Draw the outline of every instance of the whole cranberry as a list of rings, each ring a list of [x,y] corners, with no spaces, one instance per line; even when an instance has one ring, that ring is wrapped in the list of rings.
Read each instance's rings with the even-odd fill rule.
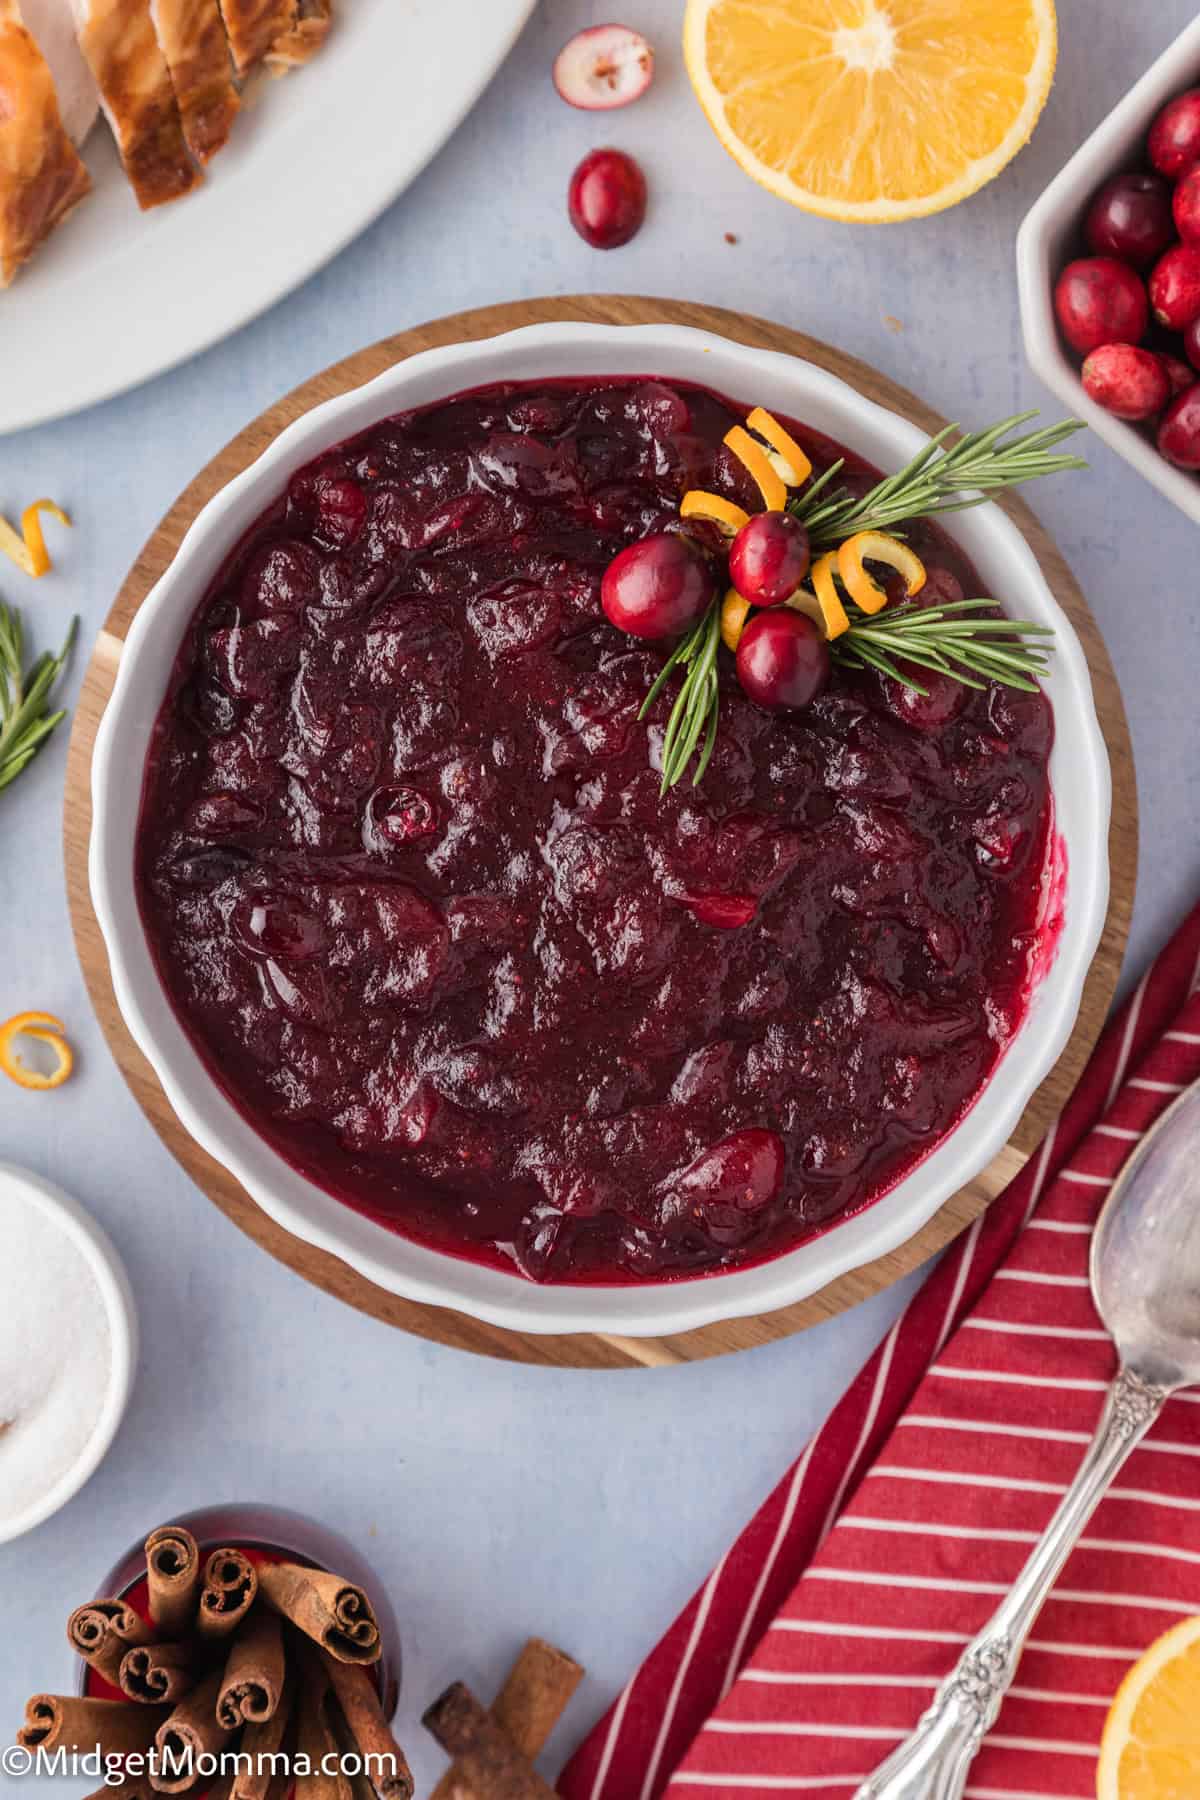
[[[1196,166],[1183,176],[1175,188],[1172,201],[1173,220],[1179,236],[1185,243],[1195,244],[1200,243],[1200,166]]]
[[[1075,260],[1064,268],[1055,287],[1054,302],[1059,325],[1072,348],[1084,355],[1103,344],[1116,342],[1137,343],[1149,323],[1146,291],[1139,277],[1127,265],[1109,256]]]
[[[1176,244],[1166,251],[1152,270],[1148,282],[1150,300],[1156,320],[1171,329],[1182,332],[1200,312],[1200,245]]]
[[[1158,428],[1157,443],[1161,454],[1176,466],[1190,470],[1200,470],[1200,380],[1174,399],[1167,409]]]
[[[804,578],[810,563],[809,536],[802,523],[789,513],[776,511],[754,515],[734,538],[729,555],[729,576],[738,593],[755,607],[770,607],[780,604],[791,596]]]
[[[1179,358],[1164,352],[1159,352],[1158,357],[1168,378],[1172,396],[1182,392],[1196,380],[1195,370],[1186,362]],[[1185,348],[1188,342],[1188,334],[1185,332]]]
[[[1159,357],[1147,349],[1127,344],[1111,344],[1096,348],[1085,360],[1082,369],[1082,383],[1089,397],[1117,417],[1129,420],[1143,420],[1157,414],[1171,397],[1171,381]]]
[[[824,690],[830,674],[829,645],[812,619],[805,614],[783,607],[757,613],[743,629],[736,653],[736,670],[742,688],[753,701],[769,710],[804,708]]]
[[[1200,159],[1200,87],[1186,91],[1165,105],[1152,123],[1148,138],[1148,151],[1152,164],[1163,174],[1173,180],[1185,173]]]
[[[645,179],[637,163],[623,152],[610,148],[593,150],[577,167],[571,178],[568,191],[568,209],[572,225],[588,244],[597,249],[611,249],[629,242],[640,228],[646,214],[647,192]]]
[[[1115,176],[1099,190],[1090,204],[1085,221],[1085,236],[1094,254],[1115,257],[1138,267],[1147,267],[1167,246],[1173,238],[1171,189],[1168,183],[1161,175],[1141,172],[1133,172]]]
[[[674,533],[658,533],[627,547],[608,565],[601,582],[601,604],[611,624],[634,636],[652,640],[680,636],[697,623],[715,597],[716,583],[712,568],[698,547],[687,538]]]

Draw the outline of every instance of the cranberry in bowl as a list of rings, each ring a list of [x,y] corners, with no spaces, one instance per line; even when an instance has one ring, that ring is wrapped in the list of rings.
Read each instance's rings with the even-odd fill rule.
[[[1068,1038],[1107,904],[1108,769],[1082,652],[1020,533],[990,504],[914,541],[943,597],[974,588],[1056,634],[1044,698],[894,693],[870,671],[825,673],[801,629],[778,627],[795,714],[751,701],[722,653],[722,725],[704,781],[660,792],[664,711],[639,721],[640,703],[671,642],[615,630],[600,602],[603,570],[622,545],[676,531],[682,489],[722,488],[735,513],[756,500],[722,446],[729,425],[766,396],[818,465],[845,447],[855,479],[901,468],[923,445],[921,433],[814,366],[679,328],[559,325],[422,355],[299,421],[204,511],[134,624],[96,752],[91,880],[123,1013],[184,1124],[274,1218],[391,1290],[519,1329],[663,1333],[785,1305],[904,1241],[997,1152]],[[711,594],[689,559],[657,554],[653,598],[676,633]],[[898,917],[898,862],[913,876],[912,917]],[[144,800],[120,771],[148,770]]]

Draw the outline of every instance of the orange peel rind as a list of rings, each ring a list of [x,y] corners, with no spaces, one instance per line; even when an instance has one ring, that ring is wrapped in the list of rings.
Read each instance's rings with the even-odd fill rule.
[[[759,488],[766,511],[784,511],[788,497],[787,486],[774,467],[765,448],[741,425],[731,428],[726,434],[723,441],[726,447],[745,467]]]
[[[812,471],[811,461],[800,446],[774,417],[762,407],[755,407],[749,415],[746,422],[748,429],[764,440],[768,447],[766,455],[775,471],[788,487],[798,487],[807,480]]]
[[[71,521],[66,512],[50,499],[40,498],[23,510],[20,533],[4,518],[0,516],[0,550],[28,575],[36,579],[48,572],[52,565],[45,541],[40,515],[43,511],[49,513],[65,526],[70,527]]]
[[[726,593],[721,605],[720,626],[722,642],[732,652],[736,652],[750,609],[750,603],[732,586]]]
[[[685,519],[696,519],[712,524],[725,535],[731,538],[749,521],[749,514],[741,507],[723,497],[704,490],[689,490],[684,496],[680,504],[680,516]]]
[[[73,1054],[64,1034],[62,1022],[52,1015],[37,1011],[26,1011],[15,1015],[0,1026],[0,1070],[18,1085],[28,1090],[48,1090],[62,1085],[71,1074],[74,1064]],[[56,1068],[47,1075],[29,1067],[20,1056],[16,1043],[23,1036],[46,1044],[55,1052]]]
[[[925,583],[926,573],[923,563],[907,546],[888,534],[863,530],[843,542],[836,553],[838,573],[843,584],[857,606],[867,614],[878,613],[887,603],[887,595],[865,568],[867,559],[889,566],[903,577],[908,597],[916,594]]]

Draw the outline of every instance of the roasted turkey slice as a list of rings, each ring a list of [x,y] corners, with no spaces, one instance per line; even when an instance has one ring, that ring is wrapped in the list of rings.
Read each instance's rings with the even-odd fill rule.
[[[79,44],[100,89],[101,103],[112,128],[125,170],[140,206],[146,210],[187,194],[202,178],[188,152],[180,112],[167,63],[160,48],[150,10],[150,0],[73,0]]]
[[[332,0],[298,0],[292,20],[287,30],[278,37],[267,54],[267,65],[277,74],[307,62],[322,47],[328,34],[332,20]]]
[[[206,164],[227,142],[240,103],[218,0],[150,0],[151,16],[172,81],[187,145],[194,156]]]
[[[297,9],[297,0],[220,0],[225,29],[239,76],[244,76],[261,63],[278,37],[292,25]]]
[[[90,178],[63,124],[50,69],[30,32],[25,28],[18,0],[0,0],[0,286],[5,286],[61,220],[90,189]]]

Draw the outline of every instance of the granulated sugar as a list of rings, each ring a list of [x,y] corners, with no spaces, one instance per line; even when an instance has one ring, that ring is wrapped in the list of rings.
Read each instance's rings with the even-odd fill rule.
[[[98,1422],[111,1382],[113,1354],[109,1321],[103,1296],[88,1261],[56,1217],[19,1194],[5,1194],[0,1213],[0,1531],[36,1505],[79,1461]]]

